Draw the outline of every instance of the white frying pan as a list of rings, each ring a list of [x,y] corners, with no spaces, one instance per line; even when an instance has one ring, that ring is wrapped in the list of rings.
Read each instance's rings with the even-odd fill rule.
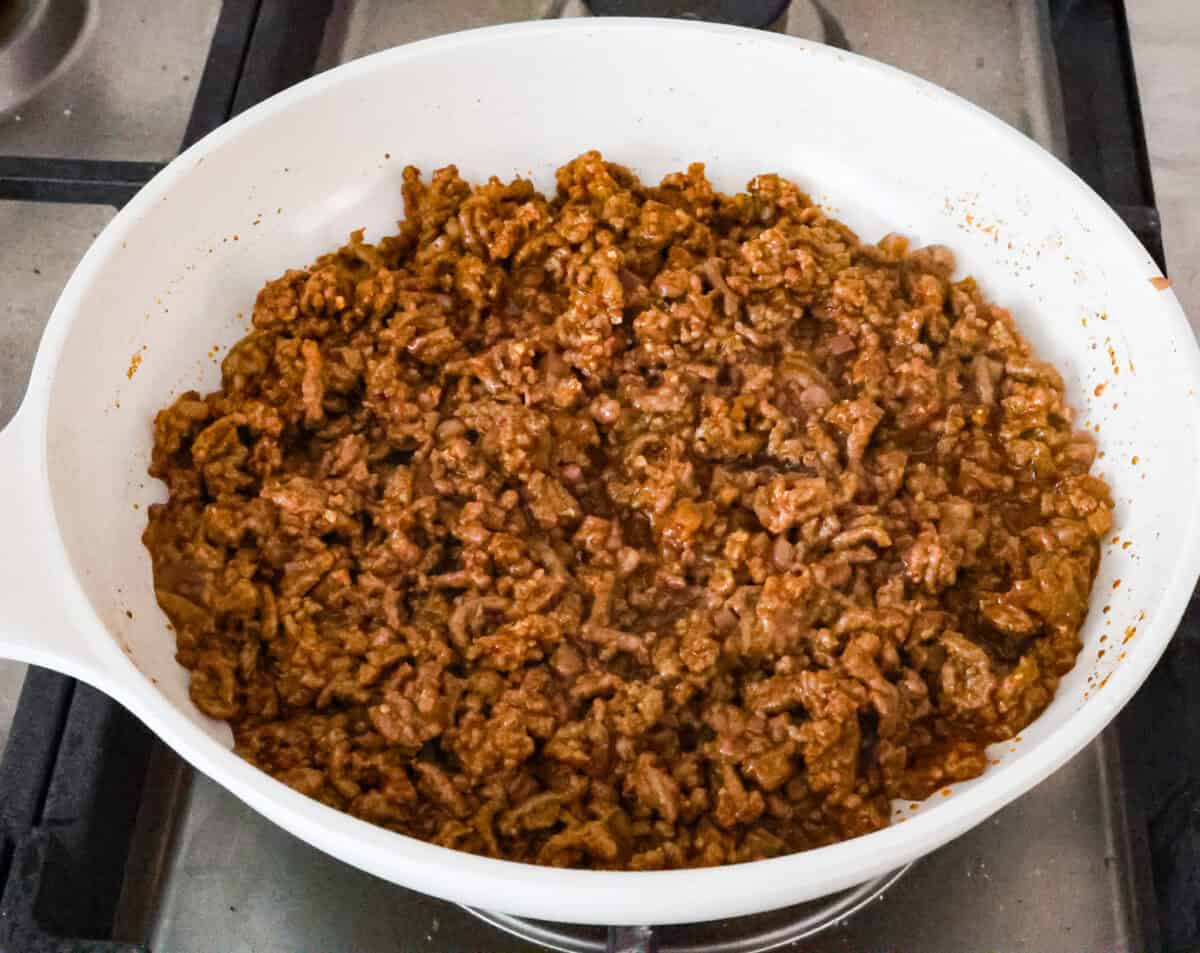
[[[0,653],[72,674],[113,695],[193,765],[282,827],[344,861],[405,886],[482,908],[580,923],[688,922],[763,911],[827,894],[899,867],[967,830],[1047,776],[1095,736],[1138,688],[1170,639],[1200,571],[1196,476],[1200,469],[1200,353],[1172,291],[1157,289],[1152,259],[1105,204],[1058,161],[1003,123],[926,82],[850,54],[774,34],[671,21],[567,20],[488,29],[439,38],[368,57],[302,83],[219,129],[171,163],[109,225],[78,266],[47,325],[24,405],[0,439]],[[227,726],[207,720],[191,706],[166,620],[154,602],[149,561],[140,541],[146,506],[162,497],[161,485],[147,477],[153,413],[186,388],[212,389],[220,376],[209,350],[240,338],[261,283],[336,246],[356,226],[378,237],[401,215],[400,172],[406,162],[431,170],[454,161],[468,178],[531,173],[541,188],[553,188],[553,168],[590,147],[652,179],[701,159],[720,188],[737,189],[760,170],[793,177],[870,241],[896,229],[922,243],[947,242],[992,298],[1009,307],[1038,350],[1062,370],[1081,424],[1098,425],[1102,471],[1115,491],[1118,542],[1105,548],[1078,663],[1049,708],[1015,743],[995,745],[992,768],[917,807],[897,804],[893,827],[836,846],[740,866],[654,873],[563,871],[470,856],[387,832],[311,801],[236,758]]]

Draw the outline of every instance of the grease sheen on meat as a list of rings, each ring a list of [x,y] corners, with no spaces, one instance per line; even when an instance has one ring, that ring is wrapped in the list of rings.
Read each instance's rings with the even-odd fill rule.
[[[592,152],[560,168],[552,200],[523,180],[471,186],[450,166],[427,181],[405,169],[400,232],[373,245],[356,232],[345,247],[267,284],[256,300],[252,331],[225,356],[218,392],[186,394],[156,416],[152,474],[167,483],[169,502],[152,507],[144,539],[196,706],[232,726],[239,755],[307,795],[380,825],[459,850],[542,864],[648,870],[747,861],[827,844],[887,825],[891,798],[915,799],[986,769],[985,745],[1014,735],[1043,710],[1080,649],[1079,632],[1113,505],[1105,482],[1090,474],[1093,441],[1074,432],[1059,373],[1032,353],[1006,310],[988,302],[971,279],[953,280],[953,255],[938,246],[911,251],[897,235],[866,245],[787,180],[762,174],[733,196],[715,193],[699,164],[649,186]]]

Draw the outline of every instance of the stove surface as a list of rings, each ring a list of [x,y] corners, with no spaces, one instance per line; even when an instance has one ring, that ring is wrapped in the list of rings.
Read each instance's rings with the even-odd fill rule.
[[[0,119],[0,155],[111,160],[166,161],[174,156],[182,140],[221,7],[221,0],[188,0],[182,3],[164,3],[153,0],[109,0],[100,4],[96,31],[87,42],[79,61],[56,83],[24,107]]]
[[[1127,884],[1128,857],[1105,776],[1111,769],[1111,742],[1102,738],[1036,789],[974,830],[917,864],[877,901],[827,931],[782,949],[831,953],[895,950],[905,953],[958,953],[1009,949],[1056,953],[1144,950]],[[175,838],[157,884],[138,884],[162,899],[157,909],[149,912],[149,933],[141,924],[126,922],[129,936],[150,936],[150,950],[189,953],[220,950],[262,953],[402,951],[534,953],[542,947],[508,937],[454,905],[399,888],[341,864],[272,825],[203,777],[195,777],[181,794]],[[731,931],[720,922],[691,931],[691,940],[718,940]],[[572,934],[588,938],[590,932],[576,928]]]
[[[301,953],[369,951],[533,951],[541,948],[508,937],[460,908],[381,881],[323,855],[272,825],[160,747],[153,758],[116,919],[115,938],[142,941],[162,953]],[[785,949],[839,953],[879,950],[959,953],[995,949],[1026,949],[1049,953],[1101,950],[1128,953],[1144,949],[1134,851],[1126,832],[1113,729],[1039,787],[990,820],[916,865],[878,901],[826,932]],[[222,7],[220,0],[191,0],[183,5],[124,0],[104,3],[94,43],[69,75],[23,112],[0,121],[0,155],[158,162],[171,158],[180,144]],[[852,49],[931,79],[984,107],[1064,157],[1067,135],[1043,0],[892,0],[884,13],[873,0],[795,0],[777,29],[833,43],[843,34]],[[11,417],[24,390],[38,337],[58,292],[94,235],[116,212],[109,206],[2,201],[0,205],[0,280],[7,290],[0,325],[0,427]],[[545,16],[587,16],[583,0],[335,0],[316,62],[320,70],[396,44],[460,29]],[[0,750],[24,668],[0,661]],[[716,923],[699,931],[718,938],[724,928]]]

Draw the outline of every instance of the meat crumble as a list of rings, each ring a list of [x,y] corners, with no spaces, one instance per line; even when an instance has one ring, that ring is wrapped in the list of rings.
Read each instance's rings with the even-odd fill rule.
[[[231,725],[239,755],[302,793],[373,823],[458,850],[554,866],[647,870],[751,861],[828,844],[886,826],[892,799],[915,799],[985,771],[987,744],[1014,736],[1043,710],[1073,664],[1112,504],[1106,483],[1091,474],[1093,440],[1074,430],[1060,374],[1034,355],[1006,310],[987,301],[971,277],[955,281],[953,254],[938,245],[913,250],[896,234],[867,245],[784,178],[761,174],[736,196],[716,193],[698,163],[652,187],[591,151],[559,169],[553,199],[523,179],[472,186],[451,165],[426,180],[406,168],[400,231],[371,245],[356,231],[344,247],[266,284],[256,300],[252,330],[224,357],[220,390],[185,394],[155,417],[152,474],[166,483],[169,501],[151,508],[144,540],[196,707]]]

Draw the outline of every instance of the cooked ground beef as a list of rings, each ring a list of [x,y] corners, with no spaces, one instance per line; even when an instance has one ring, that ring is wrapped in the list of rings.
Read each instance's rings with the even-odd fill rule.
[[[405,169],[399,234],[369,245],[358,231],[343,248],[267,284],[256,300],[252,330],[225,357],[218,392],[186,394],[156,416],[152,474],[167,483],[169,502],[152,507],[144,539],[196,706],[232,726],[239,755],[307,795],[380,825],[459,850],[550,865],[649,870],[746,861],[824,845],[887,825],[891,798],[916,799],[985,770],[985,745],[1012,736],[1043,710],[1080,649],[1079,632],[1113,504],[1104,481],[1089,474],[1094,443],[1073,429],[1059,373],[1033,355],[1006,310],[987,302],[972,279],[952,280],[953,255],[937,246],[910,251],[897,235],[866,245],[787,180],[762,174],[737,196],[715,193],[699,164],[652,187],[591,152],[561,168],[553,200],[522,179],[471,186],[450,166],[426,181]]]

